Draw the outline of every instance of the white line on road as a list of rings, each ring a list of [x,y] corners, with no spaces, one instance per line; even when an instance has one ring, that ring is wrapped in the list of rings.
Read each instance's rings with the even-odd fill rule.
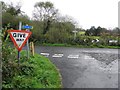
[[[88,59],[95,59],[89,56],[86,56],[83,58]]]
[[[49,53],[40,53],[40,54],[45,56],[48,57],[49,55]]]
[[[69,55],[68,58],[79,58],[79,55]]]
[[[51,57],[63,57],[63,54],[55,54]]]

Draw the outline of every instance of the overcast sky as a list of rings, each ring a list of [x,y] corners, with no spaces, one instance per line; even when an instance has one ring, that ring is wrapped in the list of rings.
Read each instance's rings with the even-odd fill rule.
[[[37,2],[42,1],[49,1],[53,3],[56,9],[58,9],[61,14],[63,15],[67,15],[73,17],[78,23],[79,27],[81,27],[85,29],[90,28],[92,26],[98,27],[99,26],[104,27],[109,29],[110,28],[118,27],[118,4],[119,0],[3,0],[4,1],[8,3],[13,2],[15,5],[17,1],[18,2],[21,2],[22,6],[22,11],[25,11],[28,16],[32,17],[32,12],[34,8],[34,4]],[[2,0],[0,0],[1,2]]]

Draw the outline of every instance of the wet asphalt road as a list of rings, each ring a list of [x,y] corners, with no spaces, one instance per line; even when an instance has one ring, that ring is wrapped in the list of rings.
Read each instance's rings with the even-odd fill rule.
[[[118,49],[107,49],[87,48],[80,48],[62,47],[58,47],[40,46],[35,46],[35,52],[36,52],[49,58],[57,67],[59,69],[62,76],[63,89],[64,88],[118,88],[118,53]]]

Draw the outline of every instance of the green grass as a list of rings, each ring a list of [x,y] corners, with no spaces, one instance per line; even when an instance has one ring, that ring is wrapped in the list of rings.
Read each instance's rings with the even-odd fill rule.
[[[81,31],[77,33],[80,35],[85,35],[85,31]]]
[[[14,72],[14,76],[13,74],[12,78],[8,79],[5,81],[3,81],[3,88],[62,88],[61,77],[61,76],[58,70],[55,66],[49,59],[38,54],[35,54],[35,57],[31,56],[30,59],[27,59],[26,55],[26,51],[22,51],[21,54],[20,64],[18,67],[18,64],[14,62],[12,66],[12,75]]]
[[[41,45],[48,46],[65,46],[67,44],[60,44],[56,43],[54,44],[48,43],[44,43]]]
[[[120,49],[120,46],[111,46],[97,45],[92,45],[92,44],[88,46],[86,45],[77,45],[63,44],[54,43],[56,44],[47,43],[43,43],[45,44],[41,44],[39,45],[46,46],[53,46],[66,47],[73,47],[86,48],[107,48],[116,49]],[[99,37],[98,36],[98,38],[99,38]]]
[[[32,80],[36,80],[36,86],[34,88],[38,87],[39,88],[61,88],[62,87],[61,84],[61,79],[59,78],[61,78],[59,73],[57,69],[54,64],[51,63],[49,59],[39,55],[40,54],[35,54],[35,56],[30,58],[29,62],[28,60],[30,66],[31,64],[34,68],[33,74],[34,78],[33,76],[34,79]],[[37,82],[38,81],[40,82]]]
[[[102,37],[98,36],[83,36],[85,35],[81,36],[81,38],[89,38],[96,39],[100,39]]]

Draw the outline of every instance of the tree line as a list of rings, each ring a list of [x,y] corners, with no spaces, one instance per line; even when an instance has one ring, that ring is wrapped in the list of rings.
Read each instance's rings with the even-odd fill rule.
[[[76,28],[76,23],[73,18],[72,18],[69,16],[62,16],[59,12],[59,10],[55,8],[53,3],[49,2],[37,2],[34,6],[33,17],[31,18],[26,15],[25,12],[21,11],[21,7],[22,7],[19,3],[15,6],[12,4],[9,5],[3,2],[1,2],[2,4],[2,24],[4,36],[5,39],[7,34],[6,30],[9,29],[18,29],[18,25],[19,21],[21,21],[23,25],[29,24],[27,25],[33,26],[32,33],[32,35],[30,39],[32,41],[40,43],[53,43],[51,44],[58,43],[64,43],[76,45],[80,45],[82,44],[89,45],[93,44],[92,41],[94,39],[99,39],[100,41],[99,43],[102,45],[109,45],[109,43],[108,41],[113,39],[114,40],[118,40],[119,42],[120,30],[118,27],[113,28],[115,29],[109,30],[108,29],[98,26],[100,27],[91,26],[91,28],[90,29]],[[74,40],[74,35],[73,31],[76,30],[77,32],[76,38]],[[114,45],[120,45],[119,43],[115,44],[111,44]],[[82,32],[84,32],[84,34],[79,34]],[[98,45],[97,43],[96,45]]]

